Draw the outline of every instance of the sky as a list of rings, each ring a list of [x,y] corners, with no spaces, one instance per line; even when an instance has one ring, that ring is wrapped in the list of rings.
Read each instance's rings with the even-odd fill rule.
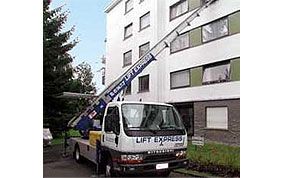
[[[101,58],[105,53],[105,43],[104,41],[106,37],[106,15],[104,12],[105,7],[112,1],[110,0],[52,0],[50,7],[52,9],[64,5],[63,10],[67,10],[70,11],[67,21],[65,25],[65,30],[69,30],[73,26],[75,26],[75,30],[72,36],[73,39],[78,38],[79,42],[70,52],[75,58],[72,65],[76,66],[84,61],[91,65],[92,70],[94,74],[94,79],[92,81],[96,83],[96,88],[98,89],[98,93],[102,91],[104,87],[101,83],[101,72],[98,71],[103,67],[101,62]]]

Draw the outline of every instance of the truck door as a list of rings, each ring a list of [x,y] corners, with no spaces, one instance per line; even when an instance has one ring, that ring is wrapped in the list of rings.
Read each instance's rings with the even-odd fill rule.
[[[120,131],[119,116],[119,112],[118,107],[114,106],[115,107],[108,107],[106,116],[105,117],[104,133],[102,137],[102,141],[106,147],[116,150],[118,146],[118,138]]]

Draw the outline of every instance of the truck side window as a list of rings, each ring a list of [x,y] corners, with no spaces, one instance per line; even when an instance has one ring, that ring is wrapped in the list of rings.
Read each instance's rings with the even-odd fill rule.
[[[116,131],[118,135],[119,133],[119,128],[120,130],[119,123],[119,114],[118,107],[109,107],[107,110],[107,114],[105,118],[105,131],[108,132]]]

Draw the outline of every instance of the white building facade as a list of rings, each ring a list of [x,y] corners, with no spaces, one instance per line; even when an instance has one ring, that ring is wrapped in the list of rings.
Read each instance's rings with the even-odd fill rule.
[[[157,61],[152,62],[141,74],[135,78],[127,89],[123,98],[127,101],[149,101],[169,103],[174,104],[180,113],[190,136],[202,136],[211,141],[234,145],[240,145],[240,4],[239,0],[218,0],[200,14],[187,28],[182,31],[177,39],[170,43],[170,47],[166,49],[156,57]],[[148,49],[152,47],[168,33],[203,4],[204,0],[113,0],[105,10],[107,15],[106,70],[105,82],[107,86],[124,72],[142,56]]]

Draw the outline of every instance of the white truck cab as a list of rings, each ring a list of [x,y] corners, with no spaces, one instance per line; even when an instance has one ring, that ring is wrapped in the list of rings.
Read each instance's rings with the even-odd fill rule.
[[[90,145],[85,149],[78,147],[82,147],[89,143],[78,139],[73,139],[72,143],[76,157],[77,148],[79,150],[81,155],[92,161],[100,166],[108,176],[128,174],[133,174],[150,172],[154,172],[167,177],[172,169],[183,167],[187,164],[186,156],[187,140],[186,130],[178,113],[172,105],[160,103],[144,102],[110,102],[106,108],[102,122],[101,136],[99,144],[96,145],[96,148]],[[92,153],[83,153],[82,150],[90,152]]]

